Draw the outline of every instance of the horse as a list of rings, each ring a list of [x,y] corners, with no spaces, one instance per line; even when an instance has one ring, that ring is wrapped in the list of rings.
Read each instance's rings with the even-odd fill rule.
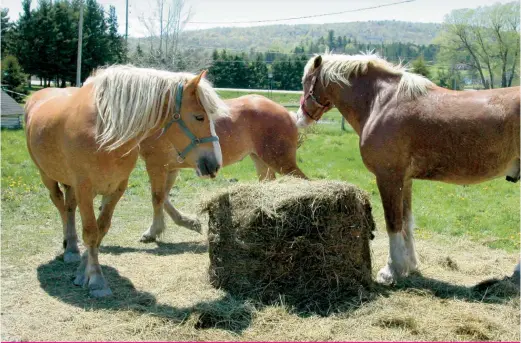
[[[171,148],[184,153],[183,157],[186,163],[195,168],[200,177],[215,177],[222,164],[222,157],[213,122],[228,113],[227,107],[204,77],[205,70],[198,75],[187,73],[176,73],[119,65],[98,70],[88,83],[78,89],[50,90],[46,89],[36,92],[28,101],[25,108],[26,135],[28,152],[38,169],[44,185],[49,191],[52,202],[58,210],[62,221],[64,234],[64,262],[81,261],[74,280],[75,285],[88,286],[90,294],[95,297],[107,296],[112,293],[103,275],[98,259],[99,247],[103,238],[109,230],[114,209],[127,187],[128,179],[137,162],[139,142],[161,129],[162,138],[171,144]],[[75,226],[75,211],[78,206],[81,215],[85,253],[80,257]],[[102,195],[102,206],[97,220],[94,212],[93,201],[96,195]],[[65,196],[60,188],[61,183]]]
[[[259,180],[274,180],[276,172],[282,174],[288,174],[302,178],[307,178],[298,167],[296,161],[296,154],[299,138],[295,113],[290,113],[282,106],[262,96],[256,95],[247,95],[238,98],[224,101],[230,110],[230,116],[218,118],[215,122],[215,131],[219,138],[223,157],[223,166],[234,164],[249,155],[254,163]],[[153,242],[165,229],[163,207],[176,224],[195,231],[201,233],[201,225],[198,220],[187,216],[178,211],[171,203],[168,198],[169,191],[173,186],[181,168],[192,167],[178,158],[171,148],[171,144],[157,132],[140,143],[140,154],[144,161],[151,185],[153,212],[153,221],[148,230],[143,233],[140,242]]]
[[[520,179],[520,87],[467,92],[448,90],[437,86],[424,77],[407,71],[403,66],[393,64],[373,54],[349,55],[325,54],[310,58],[305,67],[302,80],[304,94],[301,98],[297,124],[301,128],[320,119],[325,112],[335,106],[359,136],[359,149],[366,168],[375,175],[383,207],[389,242],[389,256],[387,264],[377,273],[377,283],[392,284],[418,269],[413,232],[414,224],[412,212],[412,179],[422,179],[457,184],[475,184],[506,175],[507,180],[515,182]],[[518,264],[514,275],[520,273]]]

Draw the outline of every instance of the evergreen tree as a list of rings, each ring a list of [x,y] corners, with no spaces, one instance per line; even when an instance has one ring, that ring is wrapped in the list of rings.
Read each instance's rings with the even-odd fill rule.
[[[336,46],[335,41],[334,30],[329,30],[328,33],[327,41],[327,45],[330,51],[334,50]]]
[[[17,93],[25,94],[26,92],[24,87],[24,83],[27,77],[24,73],[17,59],[13,55],[9,55],[2,58],[2,64],[1,66],[2,70],[1,77],[1,82],[2,86],[6,86],[8,89]],[[9,93],[15,100],[19,101],[23,100],[23,96],[13,93]]]
[[[67,81],[71,81],[75,79],[76,65],[77,61],[77,22],[74,17],[74,9],[69,1],[57,1],[54,5],[54,25],[55,44],[56,44],[54,57],[52,63],[54,67],[54,76],[61,81],[60,87],[65,87]]]
[[[5,8],[2,8],[1,11],[1,55],[3,56],[10,52],[9,49],[12,43],[12,24],[9,19],[8,15],[9,9]]]
[[[35,47],[34,43],[36,36],[33,13],[30,9],[31,5],[31,0],[22,0],[22,12],[17,24],[16,33],[16,39],[17,43],[14,49],[14,53],[23,68],[24,71],[30,75],[35,75],[39,74],[39,59],[34,58],[35,54]]]
[[[430,78],[431,75],[424,58],[421,54],[417,59],[412,62],[412,72],[422,75],[428,78]]]
[[[126,59],[126,45],[124,40],[122,36],[118,32],[118,25],[117,20],[116,11],[114,6],[110,6],[109,15],[107,20],[108,28],[108,43],[109,47],[110,55],[108,62],[113,64],[116,63],[123,63]]]
[[[106,57],[110,47],[107,33],[107,24],[104,15],[103,7],[94,0],[86,0],[84,12],[83,43],[82,60],[82,80],[86,79],[92,71],[92,70],[109,62],[109,58]]]

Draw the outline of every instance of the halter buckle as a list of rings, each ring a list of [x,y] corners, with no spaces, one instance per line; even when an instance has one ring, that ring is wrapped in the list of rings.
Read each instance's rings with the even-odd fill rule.
[[[173,118],[174,121],[177,121],[181,119],[181,117],[180,113],[174,113]]]
[[[178,155],[177,158],[177,162],[181,164],[184,163],[185,160],[182,156]]]

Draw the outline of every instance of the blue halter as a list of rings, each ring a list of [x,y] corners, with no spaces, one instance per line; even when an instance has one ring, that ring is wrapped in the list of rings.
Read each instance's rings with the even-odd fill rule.
[[[173,117],[164,127],[162,131],[160,136],[163,135],[172,124],[177,123],[185,134],[192,142],[182,151],[179,153],[178,151],[178,156],[177,160],[179,163],[183,163],[186,157],[191,150],[200,144],[212,142],[218,142],[219,138],[216,136],[212,136],[201,138],[196,137],[190,130],[182,119],[180,114],[182,102],[183,88],[184,87],[182,83],[180,83],[177,90],[175,104],[174,113]]]

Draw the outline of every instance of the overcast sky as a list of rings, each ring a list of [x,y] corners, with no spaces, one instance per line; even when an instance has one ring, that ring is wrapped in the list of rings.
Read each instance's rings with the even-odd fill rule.
[[[251,21],[315,15],[320,14],[353,10],[393,3],[401,0],[185,0],[192,10],[191,21],[206,22],[220,22],[211,24],[189,23],[187,29],[202,29],[219,26],[253,26],[271,24],[318,24],[344,22],[378,20],[395,20],[421,22],[442,22],[444,15],[454,9],[463,8],[474,8],[480,6],[489,5],[495,1],[488,0],[414,0],[413,2],[398,4],[391,6],[350,13],[262,24],[223,24],[232,21]],[[129,36],[137,36],[147,35],[139,19],[140,16],[153,17],[156,0],[129,0]],[[111,5],[116,7],[121,34],[125,32],[125,0],[97,0],[107,9]],[[15,20],[21,10],[21,0],[2,0],[2,7],[9,7],[10,19]],[[512,0],[500,0],[495,2],[508,2]],[[33,0],[33,6],[36,6],[37,0]]]

